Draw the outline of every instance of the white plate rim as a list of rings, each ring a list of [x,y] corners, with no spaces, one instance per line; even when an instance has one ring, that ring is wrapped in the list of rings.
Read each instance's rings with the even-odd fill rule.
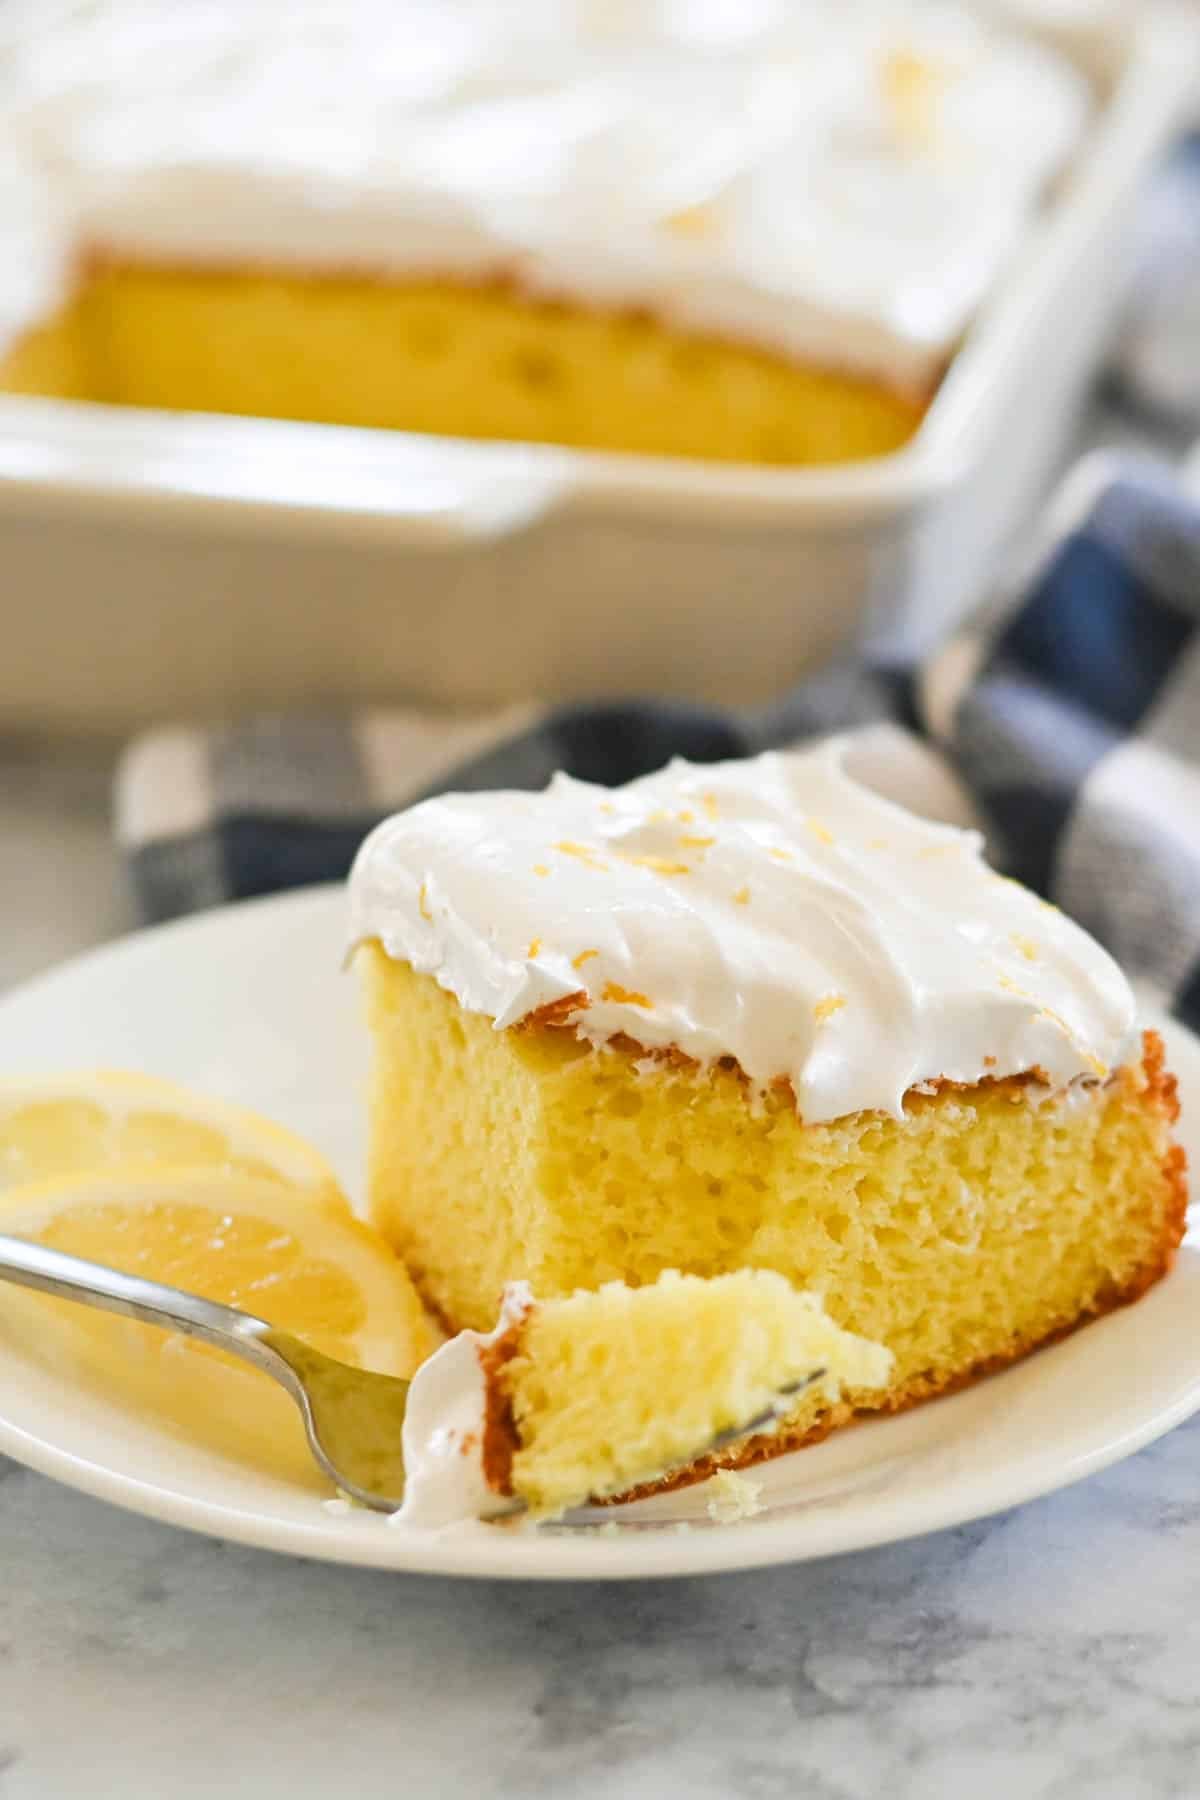
[[[1200,1352],[1195,1367],[1173,1395],[1117,1431],[1036,1446],[1012,1468],[959,1478],[945,1493],[922,1489],[901,1499],[863,1506],[821,1504],[765,1514],[735,1526],[716,1529],[626,1528],[613,1536],[595,1531],[510,1531],[481,1525],[444,1534],[410,1532],[368,1515],[331,1515],[311,1500],[311,1519],[281,1516],[232,1502],[217,1501],[125,1471],[73,1450],[52,1432],[32,1430],[15,1418],[5,1398],[0,1358],[0,1454],[102,1501],[172,1525],[246,1545],[309,1558],[399,1571],[505,1579],[616,1579],[717,1573],[801,1561],[902,1541],[1003,1511],[1083,1479],[1134,1453],[1200,1411]],[[96,978],[137,976],[139,963],[152,961],[158,971],[194,949],[227,951],[240,934],[301,942],[306,931],[326,934],[335,948],[342,903],[341,888],[325,886],[257,899],[135,933],[71,960],[0,997],[0,1045],[9,1025],[68,1004],[75,988]],[[1014,1369],[916,1412],[840,1435],[844,1439],[888,1431],[936,1413],[950,1435],[952,1418],[968,1403],[1061,1354],[1065,1345],[1049,1349]],[[1180,1086],[1192,1109],[1200,1109],[1200,1042],[1176,1023],[1151,1020],[1169,1033],[1173,1061],[1183,1061]],[[1200,1251],[1185,1247],[1170,1280],[1138,1304],[1143,1319],[1168,1285],[1200,1283]],[[1118,1313],[1066,1341],[1078,1345],[1130,1315]],[[0,1067],[18,1066],[10,1055],[2,1054]]]

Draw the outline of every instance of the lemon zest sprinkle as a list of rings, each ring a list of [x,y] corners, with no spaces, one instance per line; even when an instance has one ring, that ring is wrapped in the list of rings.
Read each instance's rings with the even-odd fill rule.
[[[601,995],[602,1001],[620,1004],[626,1004],[649,1009],[652,1003],[646,995],[635,990],[631,990],[613,982],[606,982]]]
[[[646,868],[660,874],[669,875],[687,874],[691,872],[690,865],[661,856],[652,854],[641,854],[619,853],[621,860],[631,865]]]
[[[665,217],[663,224],[665,230],[672,236],[688,240],[697,240],[710,237],[717,228],[718,216],[712,203],[702,201],[679,209]]]
[[[552,845],[553,849],[577,859],[590,868],[603,870],[608,866],[599,859],[594,847],[570,840],[561,840]]]

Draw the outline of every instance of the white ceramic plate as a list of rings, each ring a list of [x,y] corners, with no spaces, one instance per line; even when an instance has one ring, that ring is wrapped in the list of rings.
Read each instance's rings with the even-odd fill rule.
[[[1185,1249],[1171,1277],[1137,1305],[955,1398],[842,1434],[824,1445],[779,1459],[762,1469],[764,1512],[737,1525],[712,1527],[703,1486],[624,1509],[618,1534],[591,1523],[528,1532],[475,1524],[442,1535],[412,1532],[373,1515],[329,1513],[318,1487],[291,1486],[223,1460],[117,1405],[98,1401],[26,1351],[0,1315],[0,1452],[93,1495],[179,1525],[279,1551],[386,1568],[495,1577],[626,1577],[708,1572],[804,1559],[903,1538],[994,1512],[1067,1484],[1135,1451],[1200,1409],[1200,1251]],[[357,1192],[361,1172],[364,1053],[353,983],[339,975],[343,907],[339,890],[321,889],[233,908],[133,937],[70,964],[0,1002],[0,1073],[100,1064],[138,1067],[178,1078],[272,1114],[316,1139]],[[1200,1126],[1200,1043],[1168,1025],[1169,1049],[1185,1095],[1185,1138]]]

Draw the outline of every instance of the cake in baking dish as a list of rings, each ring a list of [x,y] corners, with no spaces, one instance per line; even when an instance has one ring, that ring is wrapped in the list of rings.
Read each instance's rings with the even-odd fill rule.
[[[665,1479],[701,1447],[759,1420],[793,1388],[809,1383],[834,1400],[845,1382],[859,1389],[883,1383],[891,1366],[888,1351],[836,1328],[813,1294],[799,1294],[775,1272],[741,1271],[707,1280],[667,1271],[653,1283],[634,1289],[616,1282],[563,1299],[538,1301],[523,1283],[506,1289],[499,1325],[490,1334],[460,1333],[425,1363],[412,1384],[405,1424],[405,1523],[435,1526],[503,1510],[515,1500],[539,1517]]]
[[[769,8],[416,0],[398,7],[292,8],[284,42],[272,8],[112,0],[72,7],[0,43],[0,388],[142,406],[207,410],[779,465],[846,461],[890,452],[911,438],[968,321],[1007,265],[1084,130],[1090,99],[1087,80],[1061,52],[976,7],[919,0],[804,0]]]
[[[1130,987],[1103,949],[1058,911],[987,867],[976,835],[914,817],[858,780],[852,739],[703,768],[680,764],[612,791],[558,776],[544,793],[462,794],[426,801],[382,825],[363,846],[351,880],[352,936],[367,988],[374,1057],[369,1182],[372,1213],[447,1326],[489,1329],[504,1285],[524,1279],[544,1301],[617,1281],[642,1287],[670,1268],[701,1276],[764,1268],[821,1297],[836,1324],[893,1352],[892,1374],[882,1388],[806,1393],[771,1440],[729,1452],[735,1462],[816,1437],[860,1412],[895,1409],[951,1390],[1138,1296],[1169,1268],[1185,1219],[1183,1153],[1171,1143],[1176,1091],[1154,1034],[1137,1035]]]

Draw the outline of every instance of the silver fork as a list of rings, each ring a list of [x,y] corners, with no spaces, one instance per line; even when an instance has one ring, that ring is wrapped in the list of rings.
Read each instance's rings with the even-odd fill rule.
[[[340,1491],[372,1510],[391,1514],[401,1507],[404,1490],[402,1431],[410,1382],[358,1369],[330,1357],[252,1314],[17,1237],[0,1234],[0,1279],[191,1337],[236,1355],[276,1381],[297,1403],[313,1458]],[[696,1451],[698,1457],[767,1428],[779,1418],[793,1395],[825,1374],[819,1369],[805,1380],[780,1390],[771,1406],[744,1424],[720,1433]]]

